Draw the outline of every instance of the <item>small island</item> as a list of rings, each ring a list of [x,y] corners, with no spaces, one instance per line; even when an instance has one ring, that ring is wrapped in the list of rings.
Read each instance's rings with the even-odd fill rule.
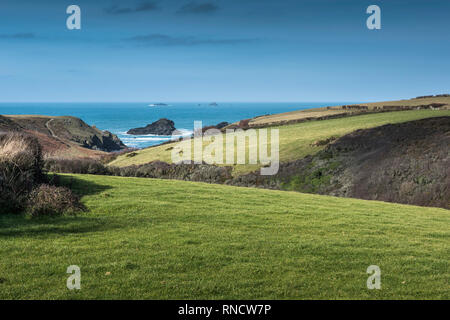
[[[152,104],[147,105],[151,107],[164,106],[168,106],[168,104],[162,103],[156,103]]]

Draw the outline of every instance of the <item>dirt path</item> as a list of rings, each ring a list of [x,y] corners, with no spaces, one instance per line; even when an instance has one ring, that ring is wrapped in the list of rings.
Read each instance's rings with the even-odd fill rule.
[[[60,139],[57,136],[50,127],[49,124],[54,120],[53,118],[51,119],[45,123],[46,128],[48,129],[52,136],[58,139]]]
[[[55,119],[53,118],[51,119],[45,123],[46,128],[48,129],[52,136],[53,137],[64,145],[68,147],[70,147],[72,146],[65,141],[57,136],[54,132],[50,127],[49,124]]]

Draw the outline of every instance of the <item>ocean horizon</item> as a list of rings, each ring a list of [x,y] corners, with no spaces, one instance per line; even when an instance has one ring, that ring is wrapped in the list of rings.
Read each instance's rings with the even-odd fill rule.
[[[355,102],[218,102],[216,107],[207,102],[165,102],[166,106],[148,106],[153,103],[138,102],[124,103],[97,102],[69,103],[45,102],[27,103],[5,102],[0,104],[0,115],[37,115],[60,116],[74,116],[80,118],[88,124],[96,126],[99,130],[107,130],[117,135],[128,147],[143,148],[159,144],[169,140],[171,136],[145,135],[130,135],[125,132],[132,128],[141,127],[163,118],[173,120],[176,128],[184,134],[193,133],[194,121],[202,121],[203,126],[215,125],[224,121],[231,123],[241,120],[263,115],[280,113],[298,110],[303,110],[335,105],[350,104]]]

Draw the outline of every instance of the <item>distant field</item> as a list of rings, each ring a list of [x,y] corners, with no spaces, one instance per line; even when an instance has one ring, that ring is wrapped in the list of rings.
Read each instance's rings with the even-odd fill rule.
[[[312,144],[317,141],[326,139],[333,136],[338,137],[358,129],[368,128],[383,125],[389,123],[396,123],[410,121],[429,117],[450,115],[450,110],[415,110],[411,111],[390,112],[370,114],[336,119],[306,122],[289,125],[274,127],[279,129],[280,147],[280,161],[288,161],[298,159],[322,150],[325,146],[313,146]],[[136,164],[144,164],[155,160],[159,160],[171,163],[171,147],[175,144],[166,144],[160,146],[144,149],[136,152],[136,156],[130,157],[126,154],[121,156],[109,164],[113,166],[126,166]],[[236,165],[234,168],[235,175],[253,171],[261,166],[247,164],[245,165]],[[203,146],[207,146],[206,141]]]
[[[76,217],[31,220],[18,216],[0,216],[0,299],[327,299],[450,299],[449,275],[450,247],[450,216],[447,210],[296,193],[167,180],[80,175],[68,176],[66,181],[73,176],[73,187],[84,195],[83,201],[91,211]],[[68,265],[78,265],[81,269],[81,291],[69,291],[66,287]],[[381,290],[368,290],[366,269],[370,264],[381,267]]]
[[[351,112],[350,110],[341,108],[343,106],[330,106],[328,109],[327,107],[312,109],[295,111],[259,117],[251,120],[249,125],[254,125],[275,124],[279,122],[298,120],[308,118],[312,118],[337,115],[343,114]],[[431,97],[433,98],[410,99],[405,100],[389,101],[370,103],[361,103],[358,105],[367,106],[370,111],[376,108],[382,108],[385,106],[396,106],[415,107],[433,104],[444,104],[443,108],[450,109],[450,97]]]

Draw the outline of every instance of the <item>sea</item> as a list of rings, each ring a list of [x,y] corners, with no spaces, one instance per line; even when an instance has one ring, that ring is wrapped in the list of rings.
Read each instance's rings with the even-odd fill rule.
[[[157,105],[153,103],[144,103],[134,102],[132,103],[0,103],[0,115],[12,114],[33,115],[68,116],[79,117],[89,125],[93,125],[102,130],[107,130],[117,135],[128,147],[137,148],[144,148],[170,140],[171,136],[143,135],[130,135],[126,132],[132,128],[141,127],[163,118],[173,120],[176,128],[184,135],[193,133],[194,121],[202,121],[203,126],[215,125],[224,121],[231,123],[241,120],[263,115],[281,113],[291,111],[346,104],[351,104],[351,102],[262,102],[245,103],[233,102],[226,102],[214,104],[202,102],[168,102],[163,105]]]

